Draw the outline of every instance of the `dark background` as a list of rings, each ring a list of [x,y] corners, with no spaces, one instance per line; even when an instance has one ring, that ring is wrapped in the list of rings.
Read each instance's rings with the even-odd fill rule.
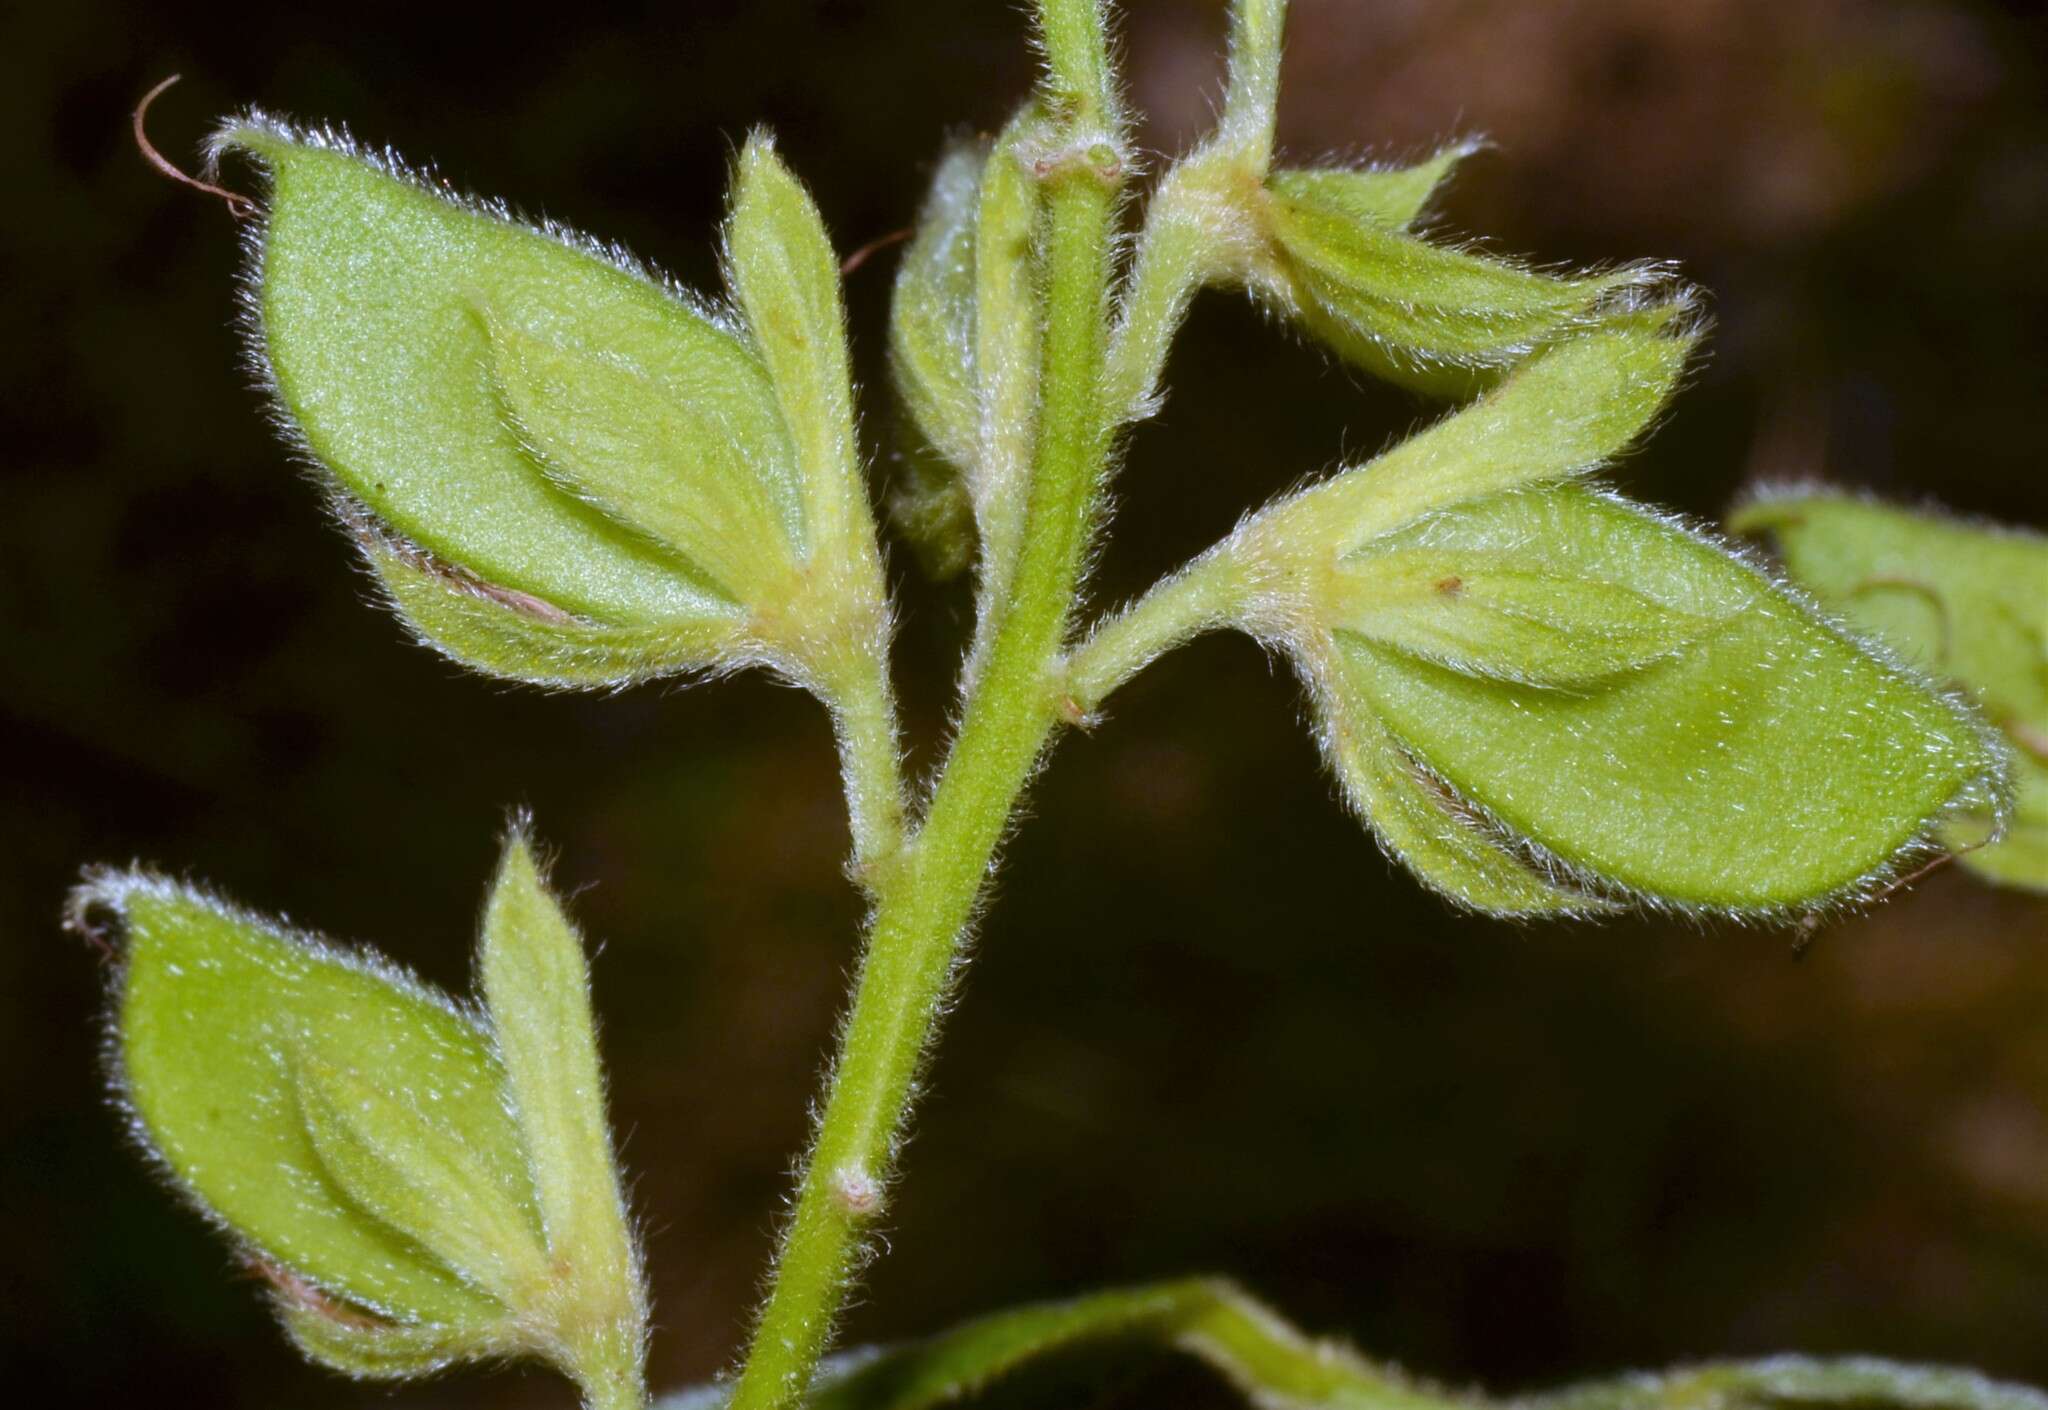
[[[265,427],[230,330],[236,233],[221,209],[146,170],[124,132],[133,99],[167,72],[188,75],[153,116],[158,143],[187,158],[212,117],[252,101],[436,161],[455,182],[619,240],[705,287],[727,159],[748,124],[771,123],[845,249],[905,224],[947,126],[995,127],[1031,79],[1017,5],[768,0],[617,7],[182,7],[71,0],[10,8],[0,27],[6,178],[0,570],[0,1318],[8,1385],[68,1405],[347,1406],[388,1397],[297,1364],[220,1241],[162,1191],[125,1143],[97,1069],[99,965],[55,920],[80,864],[143,858],[342,937],[372,939],[443,985],[463,987],[472,922],[507,808],[530,803],[600,954],[596,990],[657,1291],[656,1381],[665,1387],[718,1370],[741,1338],[854,945],[858,917],[826,724],[809,699],[761,681],[556,698],[460,676],[371,609],[347,551]],[[1523,930],[1456,917],[1388,866],[1332,796],[1285,674],[1245,642],[1216,638],[1172,656],[1123,693],[1101,731],[1063,742],[1032,801],[935,1068],[880,1261],[849,1319],[853,1339],[901,1338],[1007,1302],[1192,1271],[1236,1274],[1303,1323],[1445,1378],[1505,1389],[1685,1357],[1800,1349],[1946,1360],[2048,1383],[2048,903],[1944,873],[1866,918],[1828,928],[1801,962],[1786,935],[1664,921]],[[2048,522],[2041,447],[2048,192],[2043,21],[2029,8],[1911,0],[1301,0],[1281,121],[1291,153],[1409,155],[1474,129],[1500,142],[1461,176],[1445,222],[1547,260],[1675,256],[1710,293],[1718,328],[1692,388],[1619,480],[1640,495],[1711,519],[1756,476],[1815,476],[2037,526]],[[1207,297],[1174,357],[1167,410],[1132,439],[1096,600],[1120,600],[1224,531],[1245,506],[1426,416],[1424,405],[1349,377],[1226,297]],[[1131,4],[1126,47],[1148,148],[1184,147],[1214,101],[1221,3]],[[923,761],[941,735],[968,598],[918,581],[900,552],[900,680]],[[878,480],[898,444],[878,352],[892,264],[885,255],[852,278],[851,297]],[[562,1385],[464,1375],[388,1398],[402,1405],[568,1404]],[[1198,1376],[1128,1374],[1074,1402],[1187,1403]]]

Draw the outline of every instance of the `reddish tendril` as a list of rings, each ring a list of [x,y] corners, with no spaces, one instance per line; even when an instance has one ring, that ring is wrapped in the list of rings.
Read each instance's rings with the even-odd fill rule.
[[[180,75],[173,74],[159,83],[143,96],[133,112],[132,122],[134,139],[143,158],[164,175],[182,184],[213,196],[223,201],[234,218],[238,220],[252,219],[260,213],[257,203],[248,197],[191,176],[163,157],[150,141],[145,130],[146,114],[152,103],[169,88],[180,80]]]
[[[879,237],[856,249],[845,258],[840,267],[842,277],[851,275],[879,251],[909,238],[915,233],[913,228],[905,228]]]

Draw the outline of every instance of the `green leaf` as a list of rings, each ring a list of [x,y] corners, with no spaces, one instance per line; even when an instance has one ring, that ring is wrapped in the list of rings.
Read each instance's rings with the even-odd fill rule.
[[[949,147],[936,169],[914,237],[899,266],[892,297],[890,344],[893,378],[922,445],[911,451],[891,495],[891,515],[931,578],[944,581],[964,569],[973,557],[975,530],[968,478],[979,457],[980,385],[976,370],[976,264],[974,235],[988,143],[960,142]]]
[[[365,1209],[336,1178],[309,1129],[300,1101],[300,1055],[314,1050],[327,1065],[380,1075],[387,1096],[458,1137],[491,1189],[516,1192],[525,1178],[518,1134],[501,1101],[502,1072],[484,1031],[451,1002],[382,962],[267,923],[198,891],[139,873],[95,874],[74,898],[74,908],[110,911],[126,936],[117,1015],[119,1084],[139,1132],[180,1187],[206,1212],[273,1262],[322,1291],[398,1322],[476,1329],[498,1325],[506,1310],[497,1298],[466,1280],[406,1232]]]
[[[480,579],[607,625],[655,627],[717,615],[730,606],[705,572],[563,490],[536,466],[507,420],[487,321],[562,346],[579,347],[660,380],[684,371],[674,391],[694,397],[701,420],[727,427],[757,464],[789,463],[774,405],[744,342],[719,321],[618,257],[567,236],[522,226],[494,209],[460,203],[424,181],[332,142],[255,118],[225,127],[215,145],[248,149],[269,167],[272,189],[250,293],[261,353],[282,409],[307,452],[334,476],[341,489],[399,536]]]
[[[425,644],[463,665],[494,676],[560,688],[605,688],[671,674],[692,664],[728,665],[734,656],[734,622],[723,617],[682,618],[658,628],[612,625],[572,616],[533,596],[494,586],[369,527],[359,526],[358,545],[392,607]]]
[[[1001,601],[1020,550],[1029,479],[1038,436],[1041,319],[1034,245],[1040,210],[1040,188],[1019,153],[1044,120],[1037,107],[1028,105],[1013,116],[995,142],[983,171],[974,247],[976,290],[975,368],[980,387],[980,442],[970,485],[982,547],[982,591],[991,601]]]
[[[349,1066],[351,1044],[343,1035],[307,1032],[294,1061],[298,1109],[312,1146],[334,1186],[358,1207],[409,1238],[469,1284],[510,1307],[548,1275],[530,1189],[522,1171],[493,1170],[471,1147],[466,1136],[422,1109],[423,1093],[394,1091],[377,1078]]]
[[[799,466],[806,540],[814,552],[829,552],[872,540],[856,438],[838,263],[811,197],[776,155],[771,138],[758,131],[750,136],[738,158],[726,236],[728,278],[776,395]]]
[[[510,836],[485,910],[479,972],[496,1046],[507,1074],[506,1099],[517,1121],[550,1258],[561,1280],[550,1296],[559,1318],[575,1330],[570,1351],[587,1373],[636,1374],[645,1350],[646,1305],[639,1258],[630,1231],[604,1108],[603,1085],[581,942],[544,883],[523,825]]]
[[[1340,1343],[1311,1339],[1227,1282],[1192,1280],[1101,1292],[1064,1302],[1029,1305],[982,1317],[920,1342],[844,1353],[822,1365],[809,1402],[813,1410],[923,1410],[973,1398],[990,1384],[1035,1364],[1096,1345],[1173,1350],[1201,1360],[1262,1410],[1686,1410],[1708,1404],[1726,1410],[2048,1410],[2048,1397],[2036,1390],[1949,1368],[1913,1366],[1860,1357],[1829,1360],[1782,1356],[1744,1363],[1712,1363],[1665,1373],[1591,1382],[1530,1397],[1493,1399],[1446,1390],[1368,1361]],[[713,1410],[724,1402],[726,1387],[713,1385],[663,1397],[656,1410]]]
[[[1620,325],[1567,340],[1535,355],[1479,400],[1401,442],[1366,465],[1345,471],[1269,508],[1238,531],[1239,553],[1278,559],[1350,554],[1370,542],[1441,511],[1507,490],[1536,486],[1587,474],[1605,464],[1642,433],[1665,403],[1681,372],[1694,341],[1689,333]]]
[[[296,1347],[310,1359],[333,1370],[362,1379],[396,1380],[429,1375],[462,1361],[484,1359],[504,1352],[497,1339],[445,1326],[395,1324],[336,1305],[303,1291],[280,1291],[276,1299],[279,1318]]]
[[[506,415],[532,459],[559,488],[701,570],[727,600],[739,606],[773,599],[794,570],[803,513],[789,463],[762,448],[781,449],[782,429],[768,387],[750,358],[705,367],[700,357],[656,358],[659,353],[696,353],[696,348],[650,345],[642,359],[629,362],[614,350],[527,331],[495,316],[487,307],[480,313],[491,335],[492,368]],[[719,397],[715,383],[720,377],[758,383],[758,397]],[[751,414],[753,425],[735,421]]]
[[[1602,565],[1578,563],[1545,551],[1518,533],[1512,516],[1474,511],[1430,525],[1431,532],[1402,536],[1424,541],[1419,547],[1376,546],[1340,564],[1332,622],[1339,630],[1469,675],[1561,689],[1586,688],[1671,655],[1697,640],[1744,603],[1733,603],[1720,612],[1696,611],[1690,603],[1660,601],[1626,584],[1594,576]]]
[[[1585,276],[1556,276],[1419,239],[1375,214],[1374,197],[1387,196],[1396,211],[1405,206],[1420,178],[1384,193],[1329,173],[1284,174],[1270,187],[1267,221],[1274,254],[1256,280],[1266,293],[1342,356],[1381,376],[1429,391],[1463,396],[1548,342],[1643,308],[1667,276],[1654,266],[1632,266]]]
[[[890,347],[895,380],[915,425],[933,450],[964,472],[975,460],[979,431],[979,383],[975,367],[976,227],[983,169],[991,149],[986,142],[963,141],[952,144],[939,159],[914,236],[900,262],[892,296]]]
[[[574,1377],[594,1406],[644,1406],[645,1292],[603,1111],[603,1090],[580,942],[544,886],[522,824],[512,835],[486,910],[479,962],[489,1024],[369,955],[342,951],[248,915],[201,892],[140,873],[96,872],[72,896],[71,923],[85,929],[112,920],[125,938],[115,1028],[118,1075],[139,1135],[190,1198],[246,1246],[251,1263],[270,1282],[285,1328],[310,1357],[354,1375],[420,1375],[459,1359],[531,1354]]]
[[[1584,610],[1615,609],[1617,588],[1635,595],[1625,610],[1640,622],[1660,612],[1716,622],[1632,669],[1566,689],[1516,682],[1507,636],[1494,635],[1484,675],[1436,662],[1358,634],[1338,615],[1330,636],[1299,648],[1325,694],[1376,716],[1401,746],[1468,804],[1568,873],[1660,903],[1747,914],[1810,905],[1857,891],[1923,837],[1941,813],[1995,796],[2004,762],[1976,719],[1911,676],[1869,655],[1720,548],[1632,505],[1578,488],[1563,487],[1484,500],[1415,530],[1414,539],[1514,544],[1562,576],[1593,584]],[[1363,556],[1354,571],[1369,577],[1374,559]]]
[[[1306,208],[1338,213],[1351,220],[1402,231],[1414,223],[1459,163],[1480,149],[1480,142],[1459,142],[1446,147],[1425,161],[1405,167],[1357,169],[1337,168],[1285,169],[1272,172],[1267,179],[1268,189],[1283,202]]]
[[[899,271],[892,307],[892,366],[907,409],[930,453],[914,457],[897,485],[891,513],[932,577],[944,579],[966,566],[979,542],[983,558],[984,591],[998,596],[1019,549],[1026,483],[1035,442],[1039,327],[1032,244],[1038,205],[1037,186],[1018,158],[1018,149],[1041,120],[1036,108],[1025,107],[994,142],[958,143],[940,160],[913,243]]]
[[[1969,691],[2014,748],[2017,786],[2012,818],[2004,840],[1990,843],[1997,817],[1988,808],[1957,818],[1944,831],[1948,845],[1963,849],[1961,864],[1998,883],[2048,890],[2048,634],[2048,538],[1825,492],[1781,491],[1755,500],[1731,516],[1731,528],[1772,535],[1791,577],[1854,626],[1884,642],[1908,662]]]
[[[1548,875],[1517,850],[1515,839],[1434,777],[1396,741],[1370,709],[1359,708],[1355,696],[1340,689],[1316,689],[1324,684],[1311,675],[1308,683],[1316,692],[1320,743],[1354,810],[1372,829],[1388,853],[1432,889],[1456,903],[1500,917],[1527,918],[1588,915],[1617,909],[1616,902],[1589,890],[1569,875]]]

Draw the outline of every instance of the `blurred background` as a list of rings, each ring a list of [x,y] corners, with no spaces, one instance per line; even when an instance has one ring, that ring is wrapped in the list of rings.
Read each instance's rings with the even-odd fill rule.
[[[337,936],[373,940],[442,985],[463,988],[474,915],[508,808],[530,804],[590,935],[616,1113],[649,1235],[662,1387],[716,1372],[741,1339],[854,947],[858,916],[827,726],[809,699],[758,679],[582,700],[470,680],[401,637],[265,425],[230,327],[238,240],[224,211],[147,170],[125,132],[135,97],[169,72],[187,75],[152,115],[158,145],[187,159],[214,116],[253,102],[436,161],[454,182],[618,240],[706,288],[726,163],[740,133],[771,123],[845,249],[905,225],[947,128],[993,129],[1030,82],[1020,5],[909,0],[706,0],[658,6],[189,6],[73,0],[7,8],[0,27],[6,178],[0,564],[0,1330],[8,1381],[73,1405],[567,1405],[570,1392],[544,1375],[464,1376],[395,1395],[298,1364],[224,1246],[146,1172],[102,1091],[99,962],[55,922],[81,863],[145,859]],[[1664,921],[1517,929],[1456,917],[1385,863],[1320,773],[1291,680],[1251,645],[1219,637],[1173,655],[1126,690],[1099,732],[1063,741],[1033,798],[935,1067],[880,1261],[848,1319],[853,1340],[901,1338],[1016,1300],[1189,1272],[1232,1273],[1305,1325],[1454,1382],[1511,1389],[1682,1358],[1798,1349],[1944,1360],[2048,1384],[2048,900],[1991,891],[1950,870],[1795,954],[1788,935]],[[1718,327],[1688,393],[1617,479],[1642,496],[1711,520],[1756,477],[1817,477],[2017,523],[2048,525],[2040,343],[2048,302],[2048,26],[2032,6],[1910,0],[1297,0],[1280,126],[1290,154],[1403,158],[1472,131],[1495,138],[1442,205],[1443,225],[1549,261],[1673,257],[1710,293]],[[1173,359],[1166,411],[1132,438],[1096,600],[1119,601],[1226,530],[1246,505],[1414,426],[1429,407],[1346,374],[1226,296],[1207,297]],[[1132,89],[1152,152],[1185,148],[1213,108],[1222,4],[1147,0],[1123,7]],[[923,764],[941,737],[969,605],[964,585],[928,586],[899,551],[900,681]],[[880,352],[893,257],[879,256],[849,288],[878,482],[900,445]],[[1126,1364],[1053,1397],[1078,1406],[1229,1403],[1193,1372]]]

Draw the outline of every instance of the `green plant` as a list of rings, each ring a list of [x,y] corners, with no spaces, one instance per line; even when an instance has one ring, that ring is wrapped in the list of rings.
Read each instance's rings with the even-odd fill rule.
[[[736,158],[720,302],[675,290],[617,251],[447,193],[337,137],[250,114],[222,126],[214,150],[253,156],[271,182],[247,286],[249,330],[285,424],[398,615],[431,647],[496,678],[590,689],[760,666],[817,695],[835,720],[859,881],[871,905],[865,953],[771,1289],[735,1384],[704,1393],[736,1407],[930,1404],[1077,1339],[1148,1338],[1195,1350],[1267,1404],[1459,1403],[1297,1336],[1224,1287],[1177,1284],[1005,1315],[916,1349],[818,1368],[889,1197],[919,1071],[1016,804],[1058,731],[1087,721],[1147,662],[1204,629],[1238,628],[1285,656],[1305,681],[1321,745],[1349,800],[1389,853],[1454,904],[1497,917],[1575,916],[1640,905],[1761,919],[1797,918],[1877,892],[1949,828],[2002,829],[2012,769],[2004,736],[1707,537],[1589,483],[1646,430],[1679,380],[1702,323],[1690,293],[1660,266],[1555,275],[1424,240],[1411,227],[1466,148],[1396,171],[1274,165],[1281,0],[1237,0],[1226,105],[1213,136],[1157,177],[1127,260],[1118,257],[1135,167],[1097,0],[1040,0],[1045,82],[998,136],[948,151],[896,283],[891,352],[922,455],[891,501],[896,524],[935,573],[974,567],[977,613],[954,737],[928,790],[905,782],[886,656],[892,615],[857,437],[836,262],[817,210],[763,135]],[[597,1408],[643,1407],[646,1304],[607,1133],[580,948],[519,823],[485,907],[475,1007],[150,873],[96,871],[73,897],[73,922],[123,934],[115,1044],[123,1090],[169,1177],[267,1268],[287,1330],[314,1359],[362,1376],[412,1376],[465,1360],[525,1354],[556,1364]],[[1459,407],[1402,444],[1250,514],[1227,539],[1120,612],[1083,623],[1076,605],[1120,436],[1157,404],[1167,347],[1197,291],[1238,287],[1346,361]],[[1865,1363],[1785,1363],[1574,1392],[1583,1400],[2035,1404],[2029,1393]]]

